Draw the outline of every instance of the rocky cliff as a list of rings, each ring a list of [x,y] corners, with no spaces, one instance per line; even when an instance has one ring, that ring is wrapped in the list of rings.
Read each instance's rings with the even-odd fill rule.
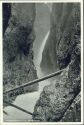
[[[4,34],[6,29],[8,25],[8,22],[10,18],[11,14],[11,4],[6,3],[4,4],[3,5],[3,34]]]
[[[3,86],[4,92],[12,89],[13,88],[17,87],[24,84],[37,78],[37,75],[35,67],[33,63],[33,52],[32,48],[33,46],[33,42],[35,38],[35,34],[33,25],[34,23],[36,13],[35,8],[35,4],[33,3],[28,4],[24,3],[25,4],[20,3],[20,4],[17,3],[7,4],[7,7],[5,7],[6,5],[4,2],[3,7],[3,19],[4,23],[3,27],[4,31],[3,46]],[[38,86],[37,82],[36,84],[29,87],[27,91],[29,92],[37,90]],[[11,101],[12,98],[10,98],[8,98],[7,101]],[[9,18],[5,18],[7,17],[7,14],[10,15]],[[11,9],[8,8],[9,4]],[[8,14],[7,12],[6,14],[6,11],[10,13]],[[4,96],[4,100],[6,99]],[[13,99],[17,98],[15,97],[13,98]]]
[[[53,122],[62,121],[69,122],[76,122],[76,121],[80,122],[81,120],[81,106],[80,102],[81,102],[80,98],[81,96],[80,92],[81,90],[80,65],[81,61],[80,60],[80,49],[81,51],[80,42],[80,33],[81,35],[80,26],[80,4],[78,3],[55,3],[57,4],[53,4],[51,16],[51,21],[50,34],[48,38],[43,52],[41,66],[43,71],[53,72],[61,69],[65,69],[65,71],[64,71],[51,82],[51,84],[45,87],[44,87],[43,91],[40,96],[40,97],[35,106],[34,111],[33,119],[35,120]]]

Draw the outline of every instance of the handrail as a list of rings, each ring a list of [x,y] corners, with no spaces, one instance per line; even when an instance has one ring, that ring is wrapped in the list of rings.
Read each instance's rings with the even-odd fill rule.
[[[28,114],[32,115],[34,114],[30,112],[14,104],[10,103],[7,101],[3,101],[3,103],[5,103],[15,108],[24,112]]]
[[[59,74],[65,70],[63,69],[61,70],[56,72],[48,75],[42,78],[34,80],[35,81],[29,81],[31,82],[24,84],[26,85],[22,85],[18,87],[11,90],[5,92],[4,94],[6,94],[12,92],[12,91],[20,89],[20,88],[32,85],[35,83],[43,81],[47,79],[55,76]],[[7,101],[3,101],[3,103],[5,103],[15,108],[24,112],[28,114],[32,115],[34,114],[18,106]],[[6,115],[7,113],[3,111]]]
[[[20,94],[18,93],[17,92],[20,88],[23,93],[24,91],[25,86],[26,87],[34,84],[45,80],[55,76],[59,74],[65,70],[66,69],[61,69],[63,70],[60,70],[51,74],[48,75],[39,79],[35,79],[35,80],[28,82],[30,83],[25,83],[25,84],[10,90],[4,92],[3,94],[6,94],[4,95],[9,94],[13,91],[16,91],[17,94],[18,95]]]
[[[6,116],[7,115],[9,114],[7,112],[3,110],[3,112]]]

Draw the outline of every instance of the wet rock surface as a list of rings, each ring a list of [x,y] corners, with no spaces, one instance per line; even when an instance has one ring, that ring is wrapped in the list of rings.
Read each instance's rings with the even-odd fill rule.
[[[40,97],[35,106],[34,111],[33,119],[35,120],[53,122],[61,121],[70,122],[76,122],[76,121],[80,122],[81,118],[81,112],[80,97],[81,95],[79,94],[81,90],[80,65],[80,55],[81,51],[80,42],[80,4],[76,3],[74,4],[62,3],[64,4],[59,3],[61,4],[53,4],[53,6],[51,16],[51,23],[50,34],[44,49],[43,54],[41,66],[43,70],[50,68],[50,71],[54,71],[58,70],[63,69],[65,68],[65,72],[64,70],[61,75],[60,75],[55,79],[51,83],[51,84],[45,87],[44,87],[43,91],[40,96]]]
[[[18,4],[12,4],[11,7],[11,16],[9,20],[8,26],[5,32],[3,40],[3,81],[4,87],[3,85],[4,92],[12,89],[21,85],[25,85],[24,84],[37,78],[37,75],[35,67],[33,63],[33,52],[32,48],[33,46],[33,42],[35,38],[35,34],[33,26],[34,21],[35,17],[35,4],[24,4],[24,7],[22,3]],[[38,83],[34,85],[29,87],[28,92],[36,91],[38,87]],[[8,98],[7,101],[12,101],[12,98]],[[17,97],[15,96],[13,99],[14,99]],[[5,101],[5,98],[4,99]]]

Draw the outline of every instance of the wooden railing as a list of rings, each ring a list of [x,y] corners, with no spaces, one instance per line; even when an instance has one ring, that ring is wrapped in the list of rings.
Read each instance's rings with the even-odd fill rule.
[[[10,98],[11,97],[22,94],[23,93],[24,93],[26,87],[27,87],[34,84],[45,80],[53,77],[60,74],[61,73],[66,69],[61,69],[63,70],[60,70],[51,74],[48,75],[39,79],[35,79],[35,80],[28,82],[30,83],[25,83],[25,84],[13,89],[9,90],[10,91],[6,91],[2,94],[4,94],[4,98],[6,96]],[[19,110],[20,110],[28,114],[32,115],[34,114],[20,107],[10,103],[11,102],[9,102],[5,100],[2,102],[4,103],[18,109]],[[5,112],[4,111],[4,113],[5,113]]]

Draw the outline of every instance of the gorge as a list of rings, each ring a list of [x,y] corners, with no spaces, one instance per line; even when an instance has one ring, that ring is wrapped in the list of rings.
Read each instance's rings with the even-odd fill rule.
[[[59,75],[50,79],[41,82],[29,87],[28,92],[25,93],[13,98],[8,98],[8,101],[17,105],[33,113],[33,116],[28,115],[10,106],[4,106],[4,110],[9,114],[7,115],[4,114],[4,121],[29,121],[52,122],[81,122],[81,96],[80,92],[81,90],[80,65],[80,56],[81,52],[80,41],[80,36],[81,32],[80,25],[80,3],[52,3],[54,4],[46,3],[48,4],[42,3],[26,3],[28,4],[22,3],[12,3],[11,6],[11,14],[9,18],[8,24],[6,24],[7,28],[4,28],[3,53],[3,85],[4,91],[9,90],[15,87],[23,84],[51,73],[65,68],[65,70]],[[7,19],[4,19],[4,23],[5,21]]]

